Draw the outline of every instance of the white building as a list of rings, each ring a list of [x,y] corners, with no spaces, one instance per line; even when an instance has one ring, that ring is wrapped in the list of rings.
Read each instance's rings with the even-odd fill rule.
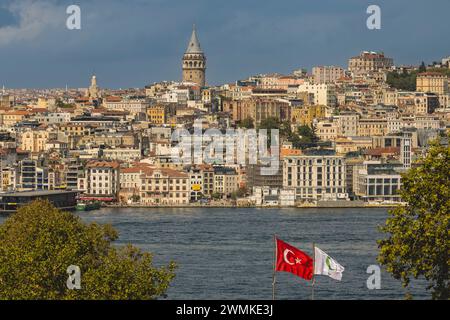
[[[86,166],[86,175],[87,183],[86,194],[97,197],[109,197],[115,199],[119,190],[120,185],[119,164],[118,162],[99,161],[94,160],[89,162]]]
[[[396,171],[396,166],[389,164],[384,164],[378,161],[367,161],[360,165],[354,167],[354,174],[353,178],[354,184],[353,188],[355,195],[359,197],[366,202],[384,202],[386,203],[401,202],[401,198],[398,191],[401,189],[401,177],[400,173]]]
[[[296,192],[296,198],[299,200],[330,200],[347,199],[348,195],[346,189],[346,166],[344,157],[333,155],[302,155],[298,156],[289,156],[284,158],[283,169],[283,188],[295,188]]]

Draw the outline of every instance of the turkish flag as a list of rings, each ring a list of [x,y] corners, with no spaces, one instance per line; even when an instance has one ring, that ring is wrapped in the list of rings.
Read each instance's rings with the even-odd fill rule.
[[[276,255],[276,271],[283,271],[292,273],[302,278],[307,280],[311,280],[313,276],[313,259],[305,253],[298,249],[281,240],[276,239],[277,254]]]

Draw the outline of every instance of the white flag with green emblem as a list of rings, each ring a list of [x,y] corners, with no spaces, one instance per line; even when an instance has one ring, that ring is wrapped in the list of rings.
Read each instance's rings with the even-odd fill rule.
[[[338,263],[327,254],[319,248],[315,247],[314,271],[314,275],[326,275],[336,280],[341,280],[343,271],[346,269]]]

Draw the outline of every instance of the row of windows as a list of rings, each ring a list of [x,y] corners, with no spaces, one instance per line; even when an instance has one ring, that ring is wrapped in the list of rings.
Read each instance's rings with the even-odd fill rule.
[[[143,186],[142,189],[143,191],[147,190],[148,191],[166,191],[168,190],[167,186],[163,186],[161,189],[159,186],[157,186],[153,188],[146,186],[148,187]],[[171,191],[186,191],[188,187],[184,186],[181,188],[180,186],[176,186],[175,189],[172,185],[169,189]]]
[[[109,185],[110,184],[106,183],[103,185],[101,182],[100,184],[99,182],[98,187],[102,188],[104,186],[106,188],[110,187],[109,186]],[[96,183],[92,183],[92,187],[95,188],[97,187],[97,184]]]
[[[169,193],[168,197],[171,198],[173,198],[188,197],[188,193]],[[145,197],[150,194],[146,193],[142,193],[142,197]]]

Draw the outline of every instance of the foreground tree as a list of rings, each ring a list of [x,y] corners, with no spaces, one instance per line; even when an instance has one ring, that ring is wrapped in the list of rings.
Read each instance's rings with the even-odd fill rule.
[[[110,225],[86,224],[73,214],[56,209],[50,202],[39,200],[21,208],[0,226],[0,299],[146,299],[155,299],[164,295],[174,275],[175,264],[171,262],[168,267],[154,268],[152,262],[152,256],[130,245],[120,248],[115,247],[111,244],[119,235]],[[81,290],[70,290],[67,286],[68,273],[67,268],[71,265],[79,266],[81,270]]]
[[[432,299],[449,299],[450,290],[449,285],[450,241],[449,233],[450,207],[450,147],[441,146],[436,142],[431,146],[428,154],[423,160],[421,165],[408,171],[403,177],[403,186],[400,192],[403,200],[407,203],[406,206],[396,208],[390,211],[390,216],[381,230],[388,234],[388,238],[378,242],[380,250],[378,259],[396,279],[401,280],[404,287],[408,287],[412,278],[424,277],[429,284],[428,288],[432,293]]]

